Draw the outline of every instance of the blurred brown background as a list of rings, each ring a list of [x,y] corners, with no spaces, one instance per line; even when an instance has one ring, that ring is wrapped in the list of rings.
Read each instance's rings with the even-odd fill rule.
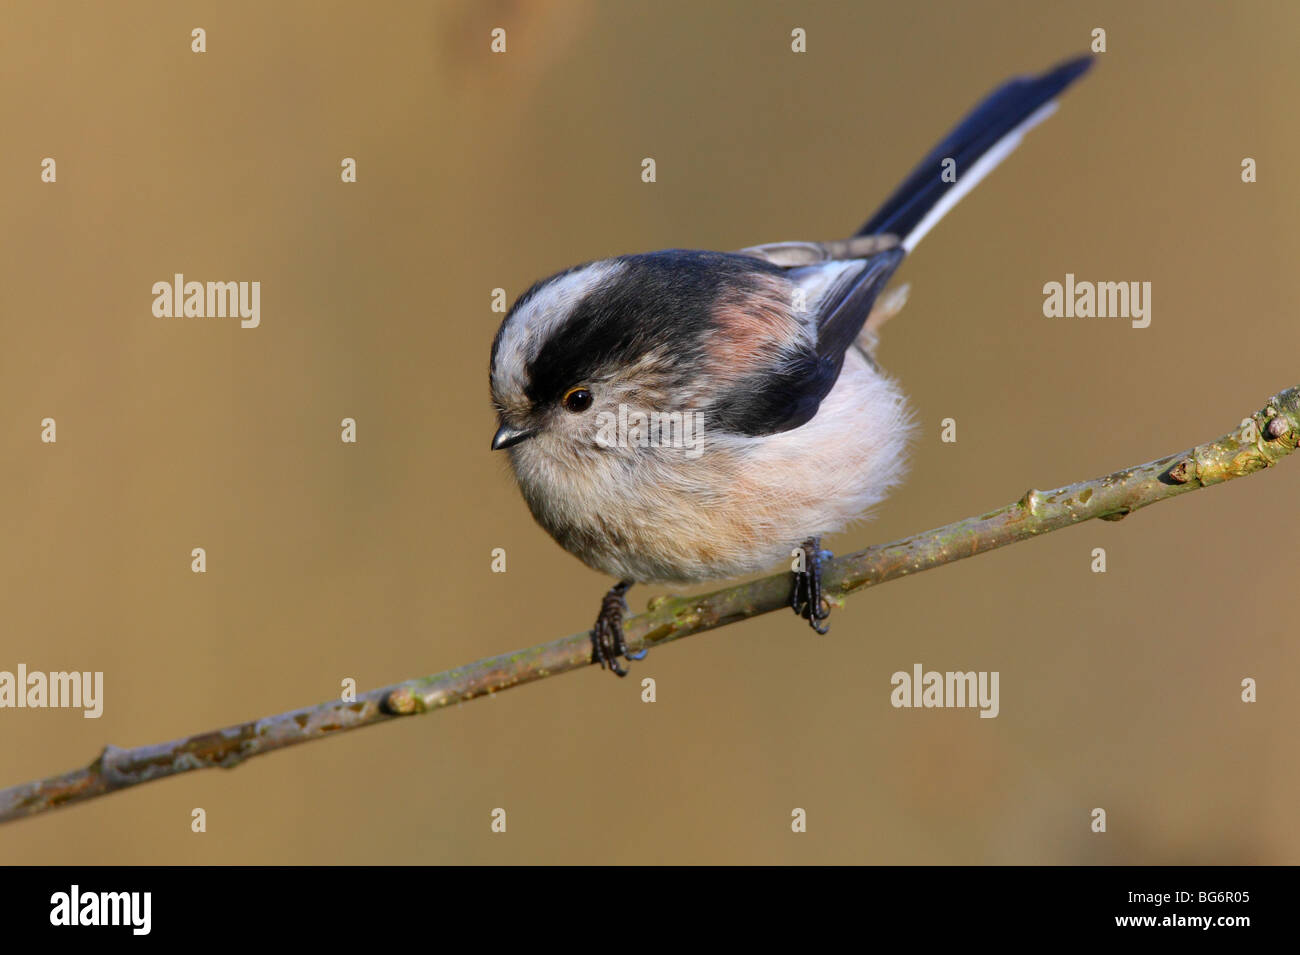
[[[1296,232],[1300,9],[1293,4],[777,3],[313,4],[16,3],[2,12],[0,365],[4,613],[0,668],[105,670],[106,708],[97,722],[70,710],[0,710],[0,787],[83,765],[103,748],[160,741],[332,698],[346,676],[368,689],[586,628],[608,581],[577,563],[534,525],[491,438],[486,376],[495,286],[515,296],[540,276],[588,258],[672,246],[728,249],[781,238],[837,238],[853,230],[963,112],[998,82],[1087,49],[1094,26],[1107,29],[1108,51],[1053,118],[931,234],[902,271],[913,299],[886,331],[881,358],[912,395],[923,429],[910,482],[873,522],[827,544],[841,554],[1214,438],[1300,378]],[[1117,524],[1091,523],[873,590],[851,600],[824,639],[784,612],[655,651],[622,682],[592,669],[442,712],[260,758],[232,772],[198,772],[0,828],[0,861],[74,863],[977,862],[1298,863],[1300,850],[1294,521],[1300,461],[1153,508]],[[889,675],[913,665],[1001,671],[1001,712],[891,709]],[[262,324],[153,318],[151,285],[177,271],[193,279],[262,281]],[[1043,318],[1042,283],[1079,279],[1151,281],[1153,324]],[[339,443],[342,417],[358,419],[359,444]],[[659,703],[640,703],[640,677],[657,678]],[[359,183],[339,183],[342,157],[357,157]],[[957,418],[958,444],[939,443],[939,420]],[[1244,676],[1259,679],[1259,703],[1238,701]],[[507,28],[508,54],[488,53],[494,26]],[[1108,809],[1109,833],[1088,831],[1094,806]],[[44,416],[58,419],[58,444],[39,443]],[[507,548],[508,574],[490,573],[491,548]],[[790,833],[791,808],[808,810],[808,834]],[[492,835],[488,814],[507,808],[509,833]],[[189,571],[194,546],[208,548],[207,575]],[[44,156],[57,158],[58,184],[38,180]],[[190,53],[192,27],[207,29],[208,53]],[[1258,160],[1259,183],[1240,182],[1244,156]],[[640,182],[642,157],[657,159],[658,183]],[[807,29],[808,53],[790,53],[792,28]],[[1096,546],[1107,548],[1109,573],[1089,572]],[[190,832],[192,808],[208,811],[208,833]]]

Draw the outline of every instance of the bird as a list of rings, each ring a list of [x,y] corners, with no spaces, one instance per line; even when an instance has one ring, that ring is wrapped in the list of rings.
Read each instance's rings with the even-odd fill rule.
[[[490,389],[498,424],[490,448],[507,452],[513,476],[534,519],[567,551],[618,582],[605,594],[591,632],[592,661],[624,677],[630,655],[623,630],[627,591],[636,583],[689,584],[756,573],[790,560],[792,579],[790,606],[819,634],[827,633],[830,606],[821,593],[822,539],[869,515],[904,478],[916,424],[905,394],[874,357],[881,324],[900,308],[906,287],[884,292],[895,271],[933,226],[1018,146],[1024,134],[1056,110],[1059,95],[1091,67],[1092,57],[1082,55],[1037,75],[1013,77],[986,96],[934,147],[857,232],[845,240],[772,242],[731,252],[673,249],[617,256],[573,266],[532,285],[510,306],[491,344]]]

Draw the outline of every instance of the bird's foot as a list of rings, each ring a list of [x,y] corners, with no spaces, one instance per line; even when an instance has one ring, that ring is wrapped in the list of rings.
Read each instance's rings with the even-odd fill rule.
[[[635,654],[627,653],[623,624],[623,619],[628,610],[625,595],[632,585],[632,581],[624,580],[612,587],[603,598],[600,612],[590,633],[593,648],[592,661],[600,664],[603,669],[608,668],[621,677],[626,676],[628,671],[617,660],[621,655],[628,660],[642,660],[646,654],[645,649]]]
[[[807,621],[818,634],[827,634],[830,625],[821,623],[829,617],[831,609],[830,602],[823,597],[821,587],[821,562],[833,556],[829,551],[820,550],[820,538],[811,538],[800,547],[802,560],[797,560],[793,571],[794,581],[791,598],[791,606],[795,613]]]

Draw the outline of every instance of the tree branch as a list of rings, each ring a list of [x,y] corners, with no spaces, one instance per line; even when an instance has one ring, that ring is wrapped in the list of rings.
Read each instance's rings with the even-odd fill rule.
[[[839,606],[844,596],[872,586],[1095,518],[1117,520],[1142,507],[1267,468],[1295,449],[1300,438],[1300,389],[1299,385],[1278,394],[1247,423],[1213,441],[1161,459],[1091,480],[1044,492],[1029,490],[1017,503],[888,544],[877,546],[828,562],[823,574],[823,594]],[[247,758],[349,730],[429,711],[592,664],[589,635],[585,631],[537,646],[362,694],[354,701],[334,701],[161,744],[124,749],[109,745],[93,763],[68,773],[0,790],[0,822],[26,817],[183,772],[212,767],[232,768]],[[789,606],[790,574],[782,573],[701,596],[656,598],[645,613],[627,619],[625,627],[629,651],[659,647],[674,640]]]

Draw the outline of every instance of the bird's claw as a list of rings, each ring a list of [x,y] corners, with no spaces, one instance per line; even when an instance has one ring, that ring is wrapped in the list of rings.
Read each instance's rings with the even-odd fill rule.
[[[822,595],[821,582],[821,562],[833,556],[829,551],[821,550],[819,538],[813,538],[802,544],[803,558],[803,570],[794,571],[794,584],[791,597],[791,606],[795,613],[807,621],[812,629],[822,635],[828,633],[829,625],[821,623],[830,616],[831,608],[829,601]]]
[[[634,654],[628,654],[622,620],[628,609],[625,596],[632,585],[631,581],[622,581],[609,590],[602,601],[600,612],[590,633],[593,648],[592,661],[600,664],[603,669],[608,668],[621,678],[627,675],[627,669],[619,663],[618,657],[622,656],[628,660],[644,660],[646,649]]]

